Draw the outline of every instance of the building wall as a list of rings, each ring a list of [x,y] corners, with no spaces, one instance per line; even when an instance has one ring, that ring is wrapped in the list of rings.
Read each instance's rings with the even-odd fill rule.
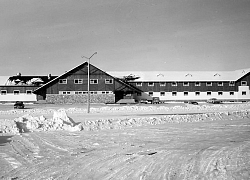
[[[36,95],[32,93],[37,87],[38,86],[29,86],[25,85],[27,86],[0,86],[0,102],[10,102],[21,101],[25,101],[32,102],[37,101],[37,95]],[[18,91],[18,93],[14,93],[14,91]]]
[[[246,76],[235,82],[233,86],[231,86],[229,81],[221,81],[222,85],[221,87],[218,83],[220,82],[211,82],[211,86],[207,86],[207,82],[200,82],[198,87],[196,82],[188,82],[188,86],[184,86],[184,82],[176,82],[177,86],[173,86],[171,82],[156,82],[151,82],[149,87],[149,82],[140,82],[142,86],[138,86],[138,82],[131,82],[130,84],[143,91],[144,92],[137,96],[136,100],[144,99],[148,99],[148,100],[152,99],[152,96],[156,97],[160,97],[161,100],[166,101],[177,101],[192,100],[203,101],[211,98],[215,98],[228,101],[250,101],[250,92],[249,88],[250,82],[250,77],[248,73]],[[242,82],[244,80],[246,85],[242,86]],[[212,93],[208,95],[207,92]],[[173,92],[177,93],[173,95]],[[163,83],[165,83],[164,87]]]
[[[88,87],[87,67],[83,67],[81,68],[76,70],[68,74],[65,74],[65,76],[60,78],[60,79],[54,81],[51,85],[47,87],[46,92],[46,94],[59,94],[59,91],[87,91]],[[90,91],[114,91],[120,88],[121,84],[115,80],[112,76],[110,76],[104,72],[95,68],[95,67],[90,66],[90,79],[98,79],[98,83],[96,84],[90,84]],[[67,80],[67,84],[60,84],[59,81],[61,79],[65,79]],[[81,79],[83,83],[79,84],[75,84],[75,79]],[[105,83],[105,80],[112,80],[112,84]]]

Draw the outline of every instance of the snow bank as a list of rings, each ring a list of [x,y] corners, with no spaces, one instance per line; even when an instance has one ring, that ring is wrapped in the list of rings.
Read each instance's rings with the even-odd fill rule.
[[[33,116],[29,114],[20,117],[13,120],[1,120],[0,127],[0,133],[17,134],[26,132],[41,131],[64,130],[71,131],[81,131],[82,129],[81,124],[76,124],[73,120],[68,117],[65,111],[59,110],[58,111],[54,111],[53,118],[46,119],[44,116],[36,117]]]
[[[78,131],[93,131],[107,129],[119,129],[127,127],[132,127],[149,125],[153,125],[169,123],[182,123],[207,121],[230,120],[237,120],[243,118],[250,118],[250,109],[248,110],[220,112],[207,113],[199,114],[175,115],[170,115],[150,117],[132,118],[118,118],[108,119],[88,120],[77,124],[67,115],[66,111],[61,109],[62,110],[54,111],[53,118],[46,119],[44,116],[36,117],[28,114],[13,120],[2,120],[0,124],[0,132],[3,133],[15,134],[27,132],[38,131],[53,131],[57,130]]]

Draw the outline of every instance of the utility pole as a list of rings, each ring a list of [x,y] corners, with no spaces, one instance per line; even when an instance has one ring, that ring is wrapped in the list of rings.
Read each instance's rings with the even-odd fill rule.
[[[87,105],[87,113],[90,113],[90,59],[96,54],[98,53],[96,52],[89,57],[90,58],[83,56],[81,57],[84,58],[88,59],[88,90]]]

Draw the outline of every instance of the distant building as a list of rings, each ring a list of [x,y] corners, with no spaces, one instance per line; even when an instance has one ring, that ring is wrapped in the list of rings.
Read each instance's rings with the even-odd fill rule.
[[[211,98],[216,98],[225,101],[250,101],[250,92],[249,88],[250,82],[250,69],[217,72],[213,71],[190,71],[186,72],[180,71],[144,71],[132,72],[128,71],[120,72],[106,72],[90,64],[90,91],[91,103],[113,103],[123,99],[134,99],[139,102],[142,98],[150,100],[154,97],[158,97],[163,101],[184,101],[189,100],[204,101]],[[88,63],[84,62],[59,76],[23,76],[20,74],[10,77],[0,77],[0,84],[5,78],[7,79],[3,85],[0,85],[0,102],[26,101],[33,102],[41,100],[45,100],[51,103],[87,103],[88,67]]]

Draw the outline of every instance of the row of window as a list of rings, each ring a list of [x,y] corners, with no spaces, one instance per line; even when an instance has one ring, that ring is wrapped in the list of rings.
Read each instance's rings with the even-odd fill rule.
[[[160,96],[165,96],[165,93],[167,92],[162,91],[161,93],[160,91]],[[188,96],[189,94],[190,93],[185,91],[183,92],[184,96]],[[173,91],[172,94],[172,96],[177,96],[177,92],[175,91]],[[208,93],[207,91],[207,96],[211,96],[212,94],[213,93],[209,91]],[[196,92],[195,93],[196,96],[200,96],[200,92],[198,91]],[[223,95],[223,92],[220,91],[216,93],[218,93],[218,95]],[[247,95],[246,91],[242,91],[242,95]],[[233,92],[229,92],[229,95],[234,95],[235,92],[231,91]],[[149,92],[149,95],[152,96],[153,96],[153,92]]]
[[[241,81],[241,86],[245,86],[247,85],[247,81]],[[229,82],[229,86],[235,86],[235,82],[234,81],[230,81],[232,82]],[[166,82],[160,82],[160,84],[159,82],[160,86],[166,86]],[[136,82],[136,86],[142,86],[143,83],[142,82],[138,82],[137,84]],[[148,82],[148,86],[154,86],[154,82]],[[171,82],[171,86],[177,86],[177,82]],[[183,82],[183,86],[189,86],[189,82]],[[195,82],[195,86],[201,86],[201,82]],[[212,86],[212,82],[206,82],[206,86]],[[219,86],[223,86],[223,82],[218,82],[217,85]]]
[[[83,79],[74,79],[74,84],[83,84]],[[59,79],[59,84],[67,84],[67,79]],[[90,79],[90,84],[98,84],[98,79]],[[113,84],[113,79],[105,79],[105,84]]]
[[[77,94],[78,95],[84,94],[88,94],[88,91],[61,91],[60,94],[67,95]],[[113,94],[113,92],[111,91],[90,91],[90,94]]]
[[[7,95],[7,90],[1,90],[1,95]],[[14,90],[13,93],[15,95],[19,95],[20,93],[20,91],[18,90]],[[32,90],[26,90],[26,94],[29,95],[33,94],[32,93]]]

